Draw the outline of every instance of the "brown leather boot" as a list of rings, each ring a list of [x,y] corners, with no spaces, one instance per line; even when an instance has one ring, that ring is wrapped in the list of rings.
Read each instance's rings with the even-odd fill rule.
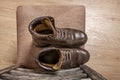
[[[55,27],[54,18],[49,16],[43,16],[45,17],[40,17],[33,20],[29,25],[29,30],[32,35],[33,39],[33,41],[34,45],[39,46],[46,46],[51,44],[56,45],[60,45],[70,47],[77,47],[86,43],[87,39],[87,35],[83,32],[79,30],[72,29],[66,28],[57,28]]]
[[[39,66],[44,69],[47,70],[55,71],[61,69],[61,68],[64,69],[72,68],[77,67],[82,64],[86,63],[89,59],[90,55],[89,55],[88,51],[84,50],[86,49],[76,48],[62,48],[48,47],[50,48],[45,48],[41,50],[38,54],[36,58],[36,61],[38,65]]]

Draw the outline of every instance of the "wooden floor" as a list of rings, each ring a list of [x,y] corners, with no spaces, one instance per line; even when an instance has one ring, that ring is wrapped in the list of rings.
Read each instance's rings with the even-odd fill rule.
[[[85,5],[86,9],[86,32],[88,36],[89,39],[86,45],[86,49],[90,52],[91,57],[89,62],[86,64],[90,66],[98,72],[99,72],[109,80],[119,80],[120,78],[120,0],[59,0],[61,1],[53,0],[0,0],[0,69],[1,69],[8,66],[13,64],[15,62],[17,54],[17,50],[16,23],[16,7],[22,5],[47,5],[45,4],[52,5],[61,5],[59,4],[66,5]]]

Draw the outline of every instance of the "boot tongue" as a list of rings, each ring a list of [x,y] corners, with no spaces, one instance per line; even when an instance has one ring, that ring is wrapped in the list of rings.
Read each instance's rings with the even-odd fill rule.
[[[56,63],[53,67],[53,69],[58,70],[61,68],[62,64],[62,54],[59,50],[59,54],[58,52],[59,55],[59,58],[58,63]]]
[[[49,18],[44,18],[44,20],[43,18],[41,22],[43,22],[41,23],[47,26],[48,28],[52,30],[54,35],[56,34],[56,29],[52,22],[51,22]]]

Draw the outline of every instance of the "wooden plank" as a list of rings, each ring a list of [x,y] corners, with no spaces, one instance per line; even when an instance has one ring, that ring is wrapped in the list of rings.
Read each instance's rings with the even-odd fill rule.
[[[13,65],[14,66],[10,66],[1,70],[0,71],[0,75],[10,71],[16,69],[17,67]]]
[[[107,79],[97,72],[86,65],[82,65],[80,66],[83,71],[85,71],[85,73],[87,73],[89,77],[93,80],[107,80]]]
[[[78,67],[79,68],[74,68],[70,69],[62,70],[55,72],[51,72],[50,74],[49,70],[47,74],[47,72],[43,74],[43,72],[41,75],[41,72],[37,73],[39,72],[35,73],[37,72],[31,69],[16,68],[16,69],[9,71],[9,74],[8,72],[1,75],[0,78],[4,80],[44,80],[42,79],[47,80],[77,80],[81,79],[86,80],[91,80],[90,77],[88,77],[86,73],[84,73],[82,69]]]

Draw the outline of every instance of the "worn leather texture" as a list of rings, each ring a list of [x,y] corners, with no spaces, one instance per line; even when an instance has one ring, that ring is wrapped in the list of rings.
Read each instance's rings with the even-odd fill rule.
[[[85,44],[87,40],[87,35],[82,31],[76,29],[66,28],[58,28],[55,26],[55,22],[53,17],[49,16],[42,16],[44,17],[39,17],[34,19],[29,25],[29,32],[31,33],[33,40],[34,45],[39,47],[51,45],[57,45],[65,47],[70,47],[72,48],[81,46]],[[60,44],[63,43],[65,44]]]
[[[29,68],[38,68],[38,67],[35,62],[35,56],[36,56],[38,52],[41,48],[36,47],[32,45],[32,37],[30,33],[29,34],[28,26],[30,22],[34,19],[38,17],[45,16],[51,16],[55,18],[55,21],[56,27],[63,28],[69,28],[76,29],[80,30],[85,31],[85,7],[83,6],[77,6],[73,5],[69,6],[61,5],[57,6],[59,5],[44,5],[40,6],[19,6],[17,9],[17,17],[16,15],[17,19],[17,44],[18,52],[17,65]]]

